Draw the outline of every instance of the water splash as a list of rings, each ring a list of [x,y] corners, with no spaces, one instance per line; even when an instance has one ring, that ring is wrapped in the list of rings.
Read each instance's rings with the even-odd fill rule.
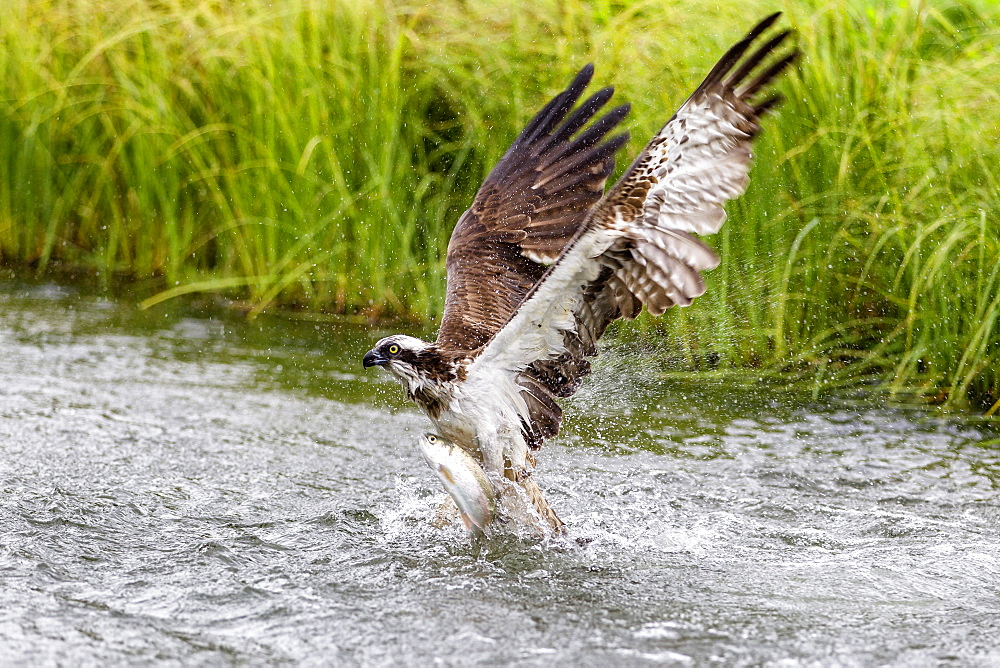
[[[455,663],[880,664],[996,664],[1000,634],[1000,458],[990,426],[892,410],[760,395],[744,397],[738,387],[661,381],[613,354],[571,406],[564,435],[543,449],[535,478],[570,529],[566,538],[539,538],[502,525],[480,542],[471,540],[461,525],[431,526],[443,493],[413,444],[427,424],[397,393],[377,399],[371,383],[350,377],[365,336],[285,329],[273,340],[231,324],[224,328],[127,313],[71,295],[0,293],[0,638],[6,655],[26,664],[158,661],[248,663]]]

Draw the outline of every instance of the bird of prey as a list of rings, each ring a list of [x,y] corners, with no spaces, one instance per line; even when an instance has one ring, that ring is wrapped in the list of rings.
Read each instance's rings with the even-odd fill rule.
[[[609,135],[628,113],[628,104],[614,108],[590,123],[613,95],[613,88],[601,89],[574,109],[593,74],[593,65],[584,66],[566,90],[555,97],[532,119],[486,178],[470,208],[459,218],[448,245],[446,306],[437,339],[431,343],[402,334],[384,338],[362,358],[364,367],[381,366],[402,383],[408,396],[432,419],[440,436],[474,456],[495,486],[520,486],[544,523],[559,533],[565,527],[534,481],[535,451],[559,430],[562,414],[557,399],[572,396],[591,367],[587,358],[597,355],[597,341],[615,318],[635,318],[644,307],[654,316],[675,305],[687,306],[706,289],[700,272],[717,267],[719,256],[695,236],[717,233],[726,217],[724,203],[745,192],[753,142],[761,116],[781,99],[765,89],[797,56],[797,50],[780,48],[791,31],[780,32],[760,43],[780,14],[765,18],[729,50],[606,194],[603,186],[613,170],[615,153],[627,141],[627,134]]]

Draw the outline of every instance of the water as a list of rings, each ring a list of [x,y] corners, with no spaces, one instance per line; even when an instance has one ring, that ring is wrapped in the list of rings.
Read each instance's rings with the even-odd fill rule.
[[[818,404],[768,390],[721,384],[658,381],[644,352],[609,351],[589,386],[571,404],[564,435],[543,449],[538,480],[571,529],[570,539],[543,541],[509,532],[474,546],[460,527],[438,530],[429,525],[442,492],[414,446],[427,424],[386,377],[360,368],[360,356],[386,331],[266,319],[258,322],[173,310],[145,312],[54,286],[0,284],[0,647],[5,664],[423,664],[614,665],[995,665],[1000,663],[1000,446],[995,426],[831,399]]]

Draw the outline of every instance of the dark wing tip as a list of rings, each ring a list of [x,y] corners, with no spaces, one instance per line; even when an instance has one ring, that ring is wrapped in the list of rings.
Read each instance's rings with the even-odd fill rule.
[[[748,99],[769,83],[793,63],[798,60],[801,55],[800,51],[796,49],[776,61],[771,65],[762,73],[758,75],[756,79],[747,84],[737,91],[737,95],[743,99]]]
[[[565,142],[592,119],[611,98],[614,92],[613,87],[607,87],[598,91],[577,107],[555,132],[551,134],[547,140],[538,144],[534,150],[535,155],[544,152],[554,145]]]
[[[608,139],[606,143],[608,147],[607,148],[611,155],[613,155],[630,140],[630,132],[625,131]]]
[[[591,82],[594,72],[594,63],[587,63],[575,76],[567,88],[553,98],[528,124],[516,140],[514,145],[530,145],[541,137],[549,135],[577,102],[584,91]]]
[[[782,14],[780,10],[767,16],[756,25],[746,36],[744,40],[751,42],[773,25],[778,20]]]
[[[784,97],[780,94],[774,94],[754,106],[754,112],[757,117],[762,117],[784,101]]]
[[[744,56],[756,40],[776,22],[781,15],[781,12],[775,12],[762,20],[755,26],[739,41],[727,50],[706,77],[700,86],[696,89],[696,93],[720,83]],[[752,54],[739,70],[739,76],[735,75],[730,76],[727,85],[734,85],[777,47],[792,31],[788,30],[782,32]]]
[[[575,102],[583,91],[590,83],[593,77],[595,70],[593,63],[588,63],[576,74],[564,94],[568,94]]]

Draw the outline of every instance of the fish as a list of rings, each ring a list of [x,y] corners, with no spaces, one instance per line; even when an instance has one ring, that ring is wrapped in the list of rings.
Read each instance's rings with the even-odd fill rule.
[[[440,479],[445,489],[455,502],[466,529],[473,534],[482,534],[487,526],[493,521],[496,515],[496,494],[481,465],[466,451],[436,434],[428,433],[420,438],[420,448],[427,463]]]

